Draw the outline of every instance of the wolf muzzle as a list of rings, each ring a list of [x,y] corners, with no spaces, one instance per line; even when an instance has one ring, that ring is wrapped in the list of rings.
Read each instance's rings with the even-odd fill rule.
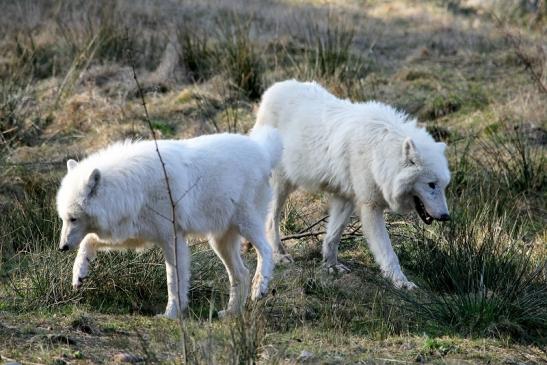
[[[449,214],[443,214],[436,220],[441,221],[449,221],[451,219]]]

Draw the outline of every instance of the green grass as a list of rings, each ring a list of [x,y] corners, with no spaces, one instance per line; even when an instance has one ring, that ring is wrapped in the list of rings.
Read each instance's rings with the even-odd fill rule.
[[[169,138],[174,136],[175,128],[175,127],[171,125],[168,121],[161,119],[154,119],[150,122],[152,122],[152,126],[153,128],[161,133],[162,138]]]
[[[436,55],[427,41],[436,34],[393,7],[393,19],[377,9],[375,16],[355,14],[350,6],[326,13],[321,5],[295,7],[303,30],[284,29],[285,16],[258,9],[190,8],[185,3],[170,11],[122,1],[111,7],[60,1],[54,20],[44,4],[35,5],[36,17],[42,19],[31,32],[8,31],[0,47],[5,57],[0,65],[0,327],[1,356],[42,363],[64,359],[74,363],[111,361],[114,353],[129,349],[151,363],[172,362],[249,364],[296,362],[302,351],[312,352],[314,361],[375,363],[384,360],[446,362],[461,359],[486,363],[513,361],[540,363],[546,339],[547,302],[545,260],[545,148],[541,135],[542,103],[517,57],[507,61],[508,49],[480,25],[490,20],[482,18],[472,32],[463,26],[474,13],[460,15],[466,20],[451,26],[453,39],[440,39],[449,48],[459,49],[454,55]],[[390,233],[405,272],[421,288],[411,293],[394,290],[380,275],[362,237],[345,235],[340,251],[341,258],[353,271],[345,275],[327,275],[321,265],[320,236],[288,241],[295,263],[276,268],[270,295],[257,304],[248,304],[244,317],[219,321],[217,314],[228,302],[228,278],[221,262],[205,243],[192,240],[192,275],[189,312],[182,324],[153,317],[164,310],[167,297],[164,262],[160,251],[99,253],[80,292],[70,288],[74,254],[56,251],[61,223],[55,211],[55,194],[65,165],[18,165],[18,161],[57,160],[83,155],[113,140],[135,135],[133,124],[142,119],[142,107],[134,97],[132,79],[127,80],[128,49],[143,79],[160,64],[169,35],[167,25],[174,25],[178,59],[170,80],[164,80],[166,94],[146,94],[153,126],[165,138],[181,138],[209,132],[246,132],[252,125],[259,96],[272,82],[293,77],[318,80],[339,96],[359,100],[372,98],[396,105],[418,117],[436,138],[447,142],[453,180],[447,192],[453,221],[426,227],[409,217],[389,215]],[[284,234],[299,233],[324,216],[326,196],[295,194],[286,206],[282,227]],[[119,90],[105,91],[86,74],[90,69],[121,84]],[[534,26],[521,29],[531,49],[535,43]],[[75,113],[82,119],[82,128],[65,128]],[[255,268],[254,250],[243,255],[250,270]],[[448,17],[445,6],[430,1],[427,6]],[[486,46],[477,50],[471,44],[477,32]],[[426,48],[419,60],[412,57],[419,47]],[[63,335],[75,340],[75,344],[62,343]],[[435,12],[428,21],[440,27]],[[184,21],[169,22],[177,14]],[[530,20],[532,12],[518,15]],[[324,221],[313,229],[324,230]],[[381,6],[376,1],[362,6]]]

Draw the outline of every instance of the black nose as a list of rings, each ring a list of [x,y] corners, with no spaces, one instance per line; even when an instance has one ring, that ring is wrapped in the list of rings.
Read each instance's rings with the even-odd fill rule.
[[[68,245],[65,245],[59,248],[60,251],[65,251],[69,250],[69,249]]]
[[[449,221],[450,219],[450,218],[449,214],[442,214],[439,219],[439,221]]]

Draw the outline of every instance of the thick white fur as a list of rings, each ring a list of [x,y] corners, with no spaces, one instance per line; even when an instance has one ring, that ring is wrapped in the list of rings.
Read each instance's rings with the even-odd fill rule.
[[[249,289],[248,271],[241,260],[240,251],[241,235],[253,243],[258,252],[258,265],[253,281],[252,298],[256,299],[265,294],[273,270],[272,251],[264,233],[264,225],[271,194],[268,179],[272,169],[281,158],[282,148],[280,136],[272,127],[257,128],[250,137],[232,134],[209,135],[182,141],[166,140],[158,141],[160,152],[165,162],[173,197],[176,202],[176,233],[178,242],[176,262],[173,241],[172,208],[168,198],[164,176],[153,141],[115,143],[78,163],[72,160],[67,163],[68,171],[57,194],[57,210],[63,222],[60,244],[62,250],[80,246],[74,265],[73,284],[76,289],[87,275],[89,263],[96,255],[97,250],[128,248],[142,248],[156,244],[163,249],[166,265],[168,288],[168,301],[165,316],[173,318],[186,308],[190,274],[189,265],[190,257],[186,237],[190,233],[207,234],[212,247],[223,262],[228,272],[231,286],[228,313],[242,311]]]
[[[269,240],[273,247],[276,260],[290,260],[281,243],[279,229],[281,208],[289,194],[298,187],[311,191],[331,192],[330,217],[323,246],[324,261],[330,270],[347,271],[347,267],[337,262],[337,249],[345,224],[355,209],[361,217],[364,233],[373,254],[385,276],[390,278],[397,287],[414,288],[414,284],[407,280],[400,267],[398,259],[392,248],[385,226],[383,212],[386,207],[398,212],[407,212],[413,210],[414,196],[420,197],[430,218],[448,219],[448,212],[444,191],[450,179],[447,161],[444,155],[445,143],[436,143],[425,130],[416,126],[416,121],[387,105],[377,102],[355,103],[337,98],[316,83],[306,83],[290,80],[274,84],[264,94],[258,111],[256,127],[267,125],[278,128],[283,140],[284,150],[282,161],[273,173],[273,184],[274,196],[268,227]],[[436,183],[436,190],[429,187],[430,183]]]

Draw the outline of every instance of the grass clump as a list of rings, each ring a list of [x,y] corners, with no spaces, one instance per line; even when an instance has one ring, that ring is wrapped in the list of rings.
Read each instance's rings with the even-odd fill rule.
[[[434,321],[437,326],[465,335],[492,336],[509,336],[521,340],[544,341],[547,328],[547,290],[545,284],[546,267],[543,259],[534,257],[525,243],[519,240],[522,234],[516,229],[506,230],[511,224],[496,216],[495,207],[487,206],[480,211],[470,212],[469,206],[459,206],[454,209],[452,222],[436,231],[428,232],[416,227],[413,233],[414,238],[404,246],[401,258],[405,266],[418,275],[424,291],[416,297],[404,294],[403,299],[427,321]]]
[[[2,148],[20,141],[22,129],[24,128],[25,123],[28,113],[28,111],[23,108],[25,98],[27,98],[29,92],[27,88],[17,83],[12,79],[4,79],[0,81],[0,149]]]
[[[351,48],[355,34],[353,29],[348,29],[337,23],[332,24],[333,20],[329,18],[326,29],[324,32],[316,25],[310,28],[307,38],[308,48],[306,52],[306,61],[313,75],[322,79],[327,78],[343,78],[347,75],[349,71],[354,71],[351,66],[357,66],[352,62],[358,63],[358,59],[353,56],[351,52]]]
[[[15,41],[15,67],[23,70],[34,79],[44,79],[55,75],[60,69],[62,65],[63,55],[62,49],[55,45],[51,44],[37,44],[30,33],[26,36],[16,36]]]
[[[209,37],[208,33],[203,30],[197,31],[192,30],[189,26],[185,26],[177,30],[177,36],[179,55],[179,61],[186,71],[191,81],[196,82],[200,82],[209,78],[213,72],[213,64],[214,54]]]
[[[426,120],[433,120],[441,118],[460,111],[471,111],[479,109],[488,104],[488,98],[480,87],[474,84],[470,84],[457,91],[445,91],[447,90],[434,91],[427,97],[419,113],[420,118]]]
[[[251,32],[253,23],[250,19],[244,22],[233,15],[225,19],[218,19],[219,42],[215,46],[216,63],[220,65],[227,75],[232,85],[244,95],[251,100],[258,100],[260,97],[264,88],[263,83],[264,64],[260,55],[260,51],[256,44],[251,40]]]
[[[355,35],[355,28],[347,25],[341,20],[329,14],[325,23],[320,23],[310,19],[310,26],[303,30],[304,37],[295,34],[295,38],[302,38],[302,46],[287,51],[287,57],[294,68],[299,79],[306,80],[314,80],[324,82],[330,86],[335,93],[347,96],[358,94],[362,91],[361,78],[364,77],[370,65],[364,61],[363,57],[353,52],[353,46]]]
[[[445,356],[450,353],[457,351],[457,347],[453,344],[453,342],[449,340],[445,340],[437,338],[428,338],[424,342],[421,349],[422,354],[431,355]]]
[[[173,137],[175,133],[175,127],[165,120],[156,118],[152,120],[152,126],[155,130],[160,131],[162,137],[165,138]]]
[[[0,205],[0,209],[5,210],[0,216],[0,237],[2,241],[2,247],[5,251],[3,258],[9,257],[9,253],[14,254],[20,252],[35,252],[50,249],[56,245],[61,223],[57,215],[54,203],[56,181],[53,176],[41,176],[37,174],[30,174],[23,177],[14,176],[6,177],[19,182],[18,188],[4,193],[13,198],[5,205]]]
[[[91,266],[89,276],[85,279],[82,288],[78,291],[72,290],[72,269],[75,253],[67,253],[49,249],[10,257],[12,264],[5,274],[9,284],[7,288],[12,294],[14,308],[25,310],[33,308],[59,308],[68,304],[87,305],[97,311],[105,313],[135,313],[154,314],[161,313],[165,305],[167,292],[165,278],[163,256],[158,250],[152,250],[141,253],[129,252],[100,253]]]
[[[522,125],[517,125],[512,128],[511,127],[501,128],[491,128],[487,130],[488,136],[480,142],[482,152],[480,157],[477,161],[487,174],[489,178],[497,182],[503,186],[506,191],[515,194],[523,193],[527,194],[540,195],[545,191],[547,184],[545,169],[546,157],[544,149],[540,146],[535,146],[530,139],[525,133],[526,128]]]
[[[543,229],[537,226],[537,219],[534,214],[523,214],[523,209],[531,209],[542,204],[545,178],[541,167],[544,163],[544,154],[523,138],[520,127],[504,131],[492,129],[491,134],[479,139],[470,138],[458,150],[458,155],[452,167],[453,175],[452,187],[448,190],[452,221],[426,230],[418,225],[403,229],[400,256],[403,266],[416,275],[416,281],[421,288],[417,295],[402,293],[402,298],[435,331],[454,333],[466,336],[509,337],[518,341],[543,343],[547,337],[547,275],[544,252],[536,243]],[[526,201],[525,208],[520,203],[524,197]]]

